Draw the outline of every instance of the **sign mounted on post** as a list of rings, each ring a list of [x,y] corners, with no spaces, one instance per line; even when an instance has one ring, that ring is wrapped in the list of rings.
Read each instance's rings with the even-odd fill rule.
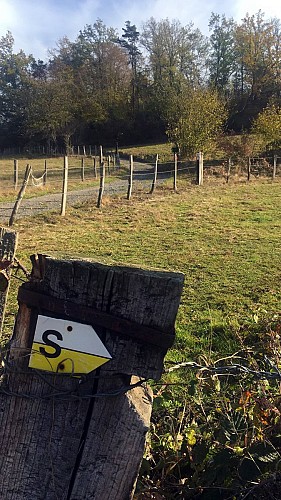
[[[29,367],[51,372],[64,373],[89,373],[110,360],[111,356],[103,344],[92,326],[62,319],[58,319],[42,315],[38,315],[29,363]]]

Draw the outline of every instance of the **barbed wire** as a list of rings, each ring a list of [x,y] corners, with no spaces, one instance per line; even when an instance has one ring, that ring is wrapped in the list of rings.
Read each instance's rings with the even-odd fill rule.
[[[54,400],[59,401],[82,400],[88,400],[98,398],[114,397],[122,395],[138,387],[144,386],[149,379],[144,378],[140,378],[135,383],[127,384],[112,389],[107,392],[85,393],[84,395],[81,391],[85,383],[91,381],[111,380],[114,378],[122,378],[122,374],[113,372],[102,375],[96,369],[97,376],[92,371],[88,374],[80,373],[74,371],[74,365],[72,362],[72,372],[68,373],[63,373],[51,370],[50,364],[50,371],[32,368],[24,369],[19,368],[16,363],[18,359],[23,360],[29,358],[34,353],[39,356],[41,356],[46,360],[45,356],[37,351],[32,350],[28,353],[23,354],[17,359],[9,362],[10,348],[0,349],[0,357],[1,361],[0,374],[0,394],[26,399],[37,400]],[[27,376],[36,377],[44,382],[51,390],[44,394],[39,395],[34,393],[18,392],[9,388],[10,376],[16,376],[20,377]],[[63,379],[75,381],[75,389],[66,389],[56,386],[56,381]],[[16,347],[16,351],[21,351],[26,352],[26,348]]]
[[[227,365],[217,366],[205,365],[192,361],[184,362],[176,364],[169,368],[166,368],[164,372],[166,374],[171,373],[177,370],[184,368],[192,370],[196,370],[198,374],[198,378],[206,378],[215,375],[219,377],[226,376],[230,376],[249,375],[259,380],[281,380],[281,373],[276,365],[266,356],[264,358],[265,363],[270,366],[271,371],[260,370],[254,369],[248,366],[237,363]]]

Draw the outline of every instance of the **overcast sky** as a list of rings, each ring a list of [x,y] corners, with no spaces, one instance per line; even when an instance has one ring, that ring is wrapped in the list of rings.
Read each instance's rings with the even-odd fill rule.
[[[208,21],[212,12],[226,15],[240,21],[246,13],[255,14],[260,8],[265,14],[266,18],[275,17],[281,18],[281,0],[235,0],[229,1],[223,0],[166,0],[0,0],[0,36],[5,35],[8,30],[12,32],[15,40],[15,50],[22,48],[26,53],[31,53],[37,58],[47,59],[47,50],[56,47],[56,42],[66,34],[70,40],[74,41],[80,30],[87,24],[93,24],[98,18],[102,19],[107,26],[111,26],[118,29],[120,34],[127,20],[136,25],[139,30],[143,22],[147,20],[152,16],[158,20],[164,18],[179,19],[183,26],[192,21],[203,33],[208,34]]]

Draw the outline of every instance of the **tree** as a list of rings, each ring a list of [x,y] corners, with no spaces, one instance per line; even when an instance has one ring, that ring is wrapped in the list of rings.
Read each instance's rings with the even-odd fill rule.
[[[131,68],[132,74],[131,87],[132,85],[131,104],[133,116],[138,105],[138,64],[141,57],[141,53],[138,47],[140,34],[137,30],[136,25],[131,25],[131,21],[126,21],[125,25],[126,27],[122,29],[124,33],[121,38],[117,39],[117,43],[127,51],[129,57],[129,61]]]
[[[149,68],[154,84],[160,84],[165,79],[169,80],[171,86],[180,74],[186,81],[195,86],[201,83],[204,77],[205,60],[207,51],[207,43],[205,38],[197,28],[195,30],[192,23],[184,27],[176,20],[171,21],[167,19],[157,22],[154,18],[150,18],[150,20],[145,23],[142,34],[141,41],[148,54],[148,62]]]
[[[258,116],[253,125],[252,131],[260,136],[265,146],[269,149],[276,149],[281,148],[281,107],[274,104],[269,104]]]
[[[199,89],[194,89],[187,87],[179,94],[174,94],[173,98],[170,102],[167,119],[168,128],[167,132],[169,139],[179,146],[182,153],[188,157],[193,157],[199,151],[205,152],[211,142],[221,130],[227,116],[225,106],[218,96],[217,92],[203,88]]]
[[[27,104],[28,104],[26,97],[30,82],[30,65],[33,60],[32,56],[28,56],[22,51],[14,53],[13,49],[14,43],[14,39],[11,33],[7,32],[8,33],[0,38],[0,126],[3,143],[11,142],[13,141],[17,142],[22,139],[22,135],[26,113]]]
[[[210,85],[224,95],[229,95],[231,88],[231,82],[235,66],[234,30],[235,26],[234,22],[232,18],[228,19],[224,15],[220,16],[219,14],[212,13],[209,23],[209,28],[211,32],[210,41],[210,50],[208,62],[210,74],[209,79]]]

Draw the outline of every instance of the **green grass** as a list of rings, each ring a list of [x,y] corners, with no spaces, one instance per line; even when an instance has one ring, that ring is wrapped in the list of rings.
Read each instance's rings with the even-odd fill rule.
[[[154,197],[144,194],[133,197],[129,203],[125,199],[125,195],[119,198],[105,199],[103,208],[99,210],[90,204],[74,209],[68,209],[66,217],[62,218],[56,214],[43,215],[17,223],[15,227],[19,232],[18,256],[27,266],[29,255],[37,252],[55,255],[60,257],[89,258],[109,264],[122,264],[184,272],[185,284],[177,321],[177,342],[169,357],[176,359],[194,358],[211,349],[217,355],[231,353],[237,346],[237,336],[246,335],[262,327],[265,318],[272,318],[281,308],[280,278],[281,220],[280,216],[281,196],[281,182],[262,181],[227,185],[218,180],[201,187],[191,186],[181,181],[179,194],[172,193],[169,186],[158,188]]]

